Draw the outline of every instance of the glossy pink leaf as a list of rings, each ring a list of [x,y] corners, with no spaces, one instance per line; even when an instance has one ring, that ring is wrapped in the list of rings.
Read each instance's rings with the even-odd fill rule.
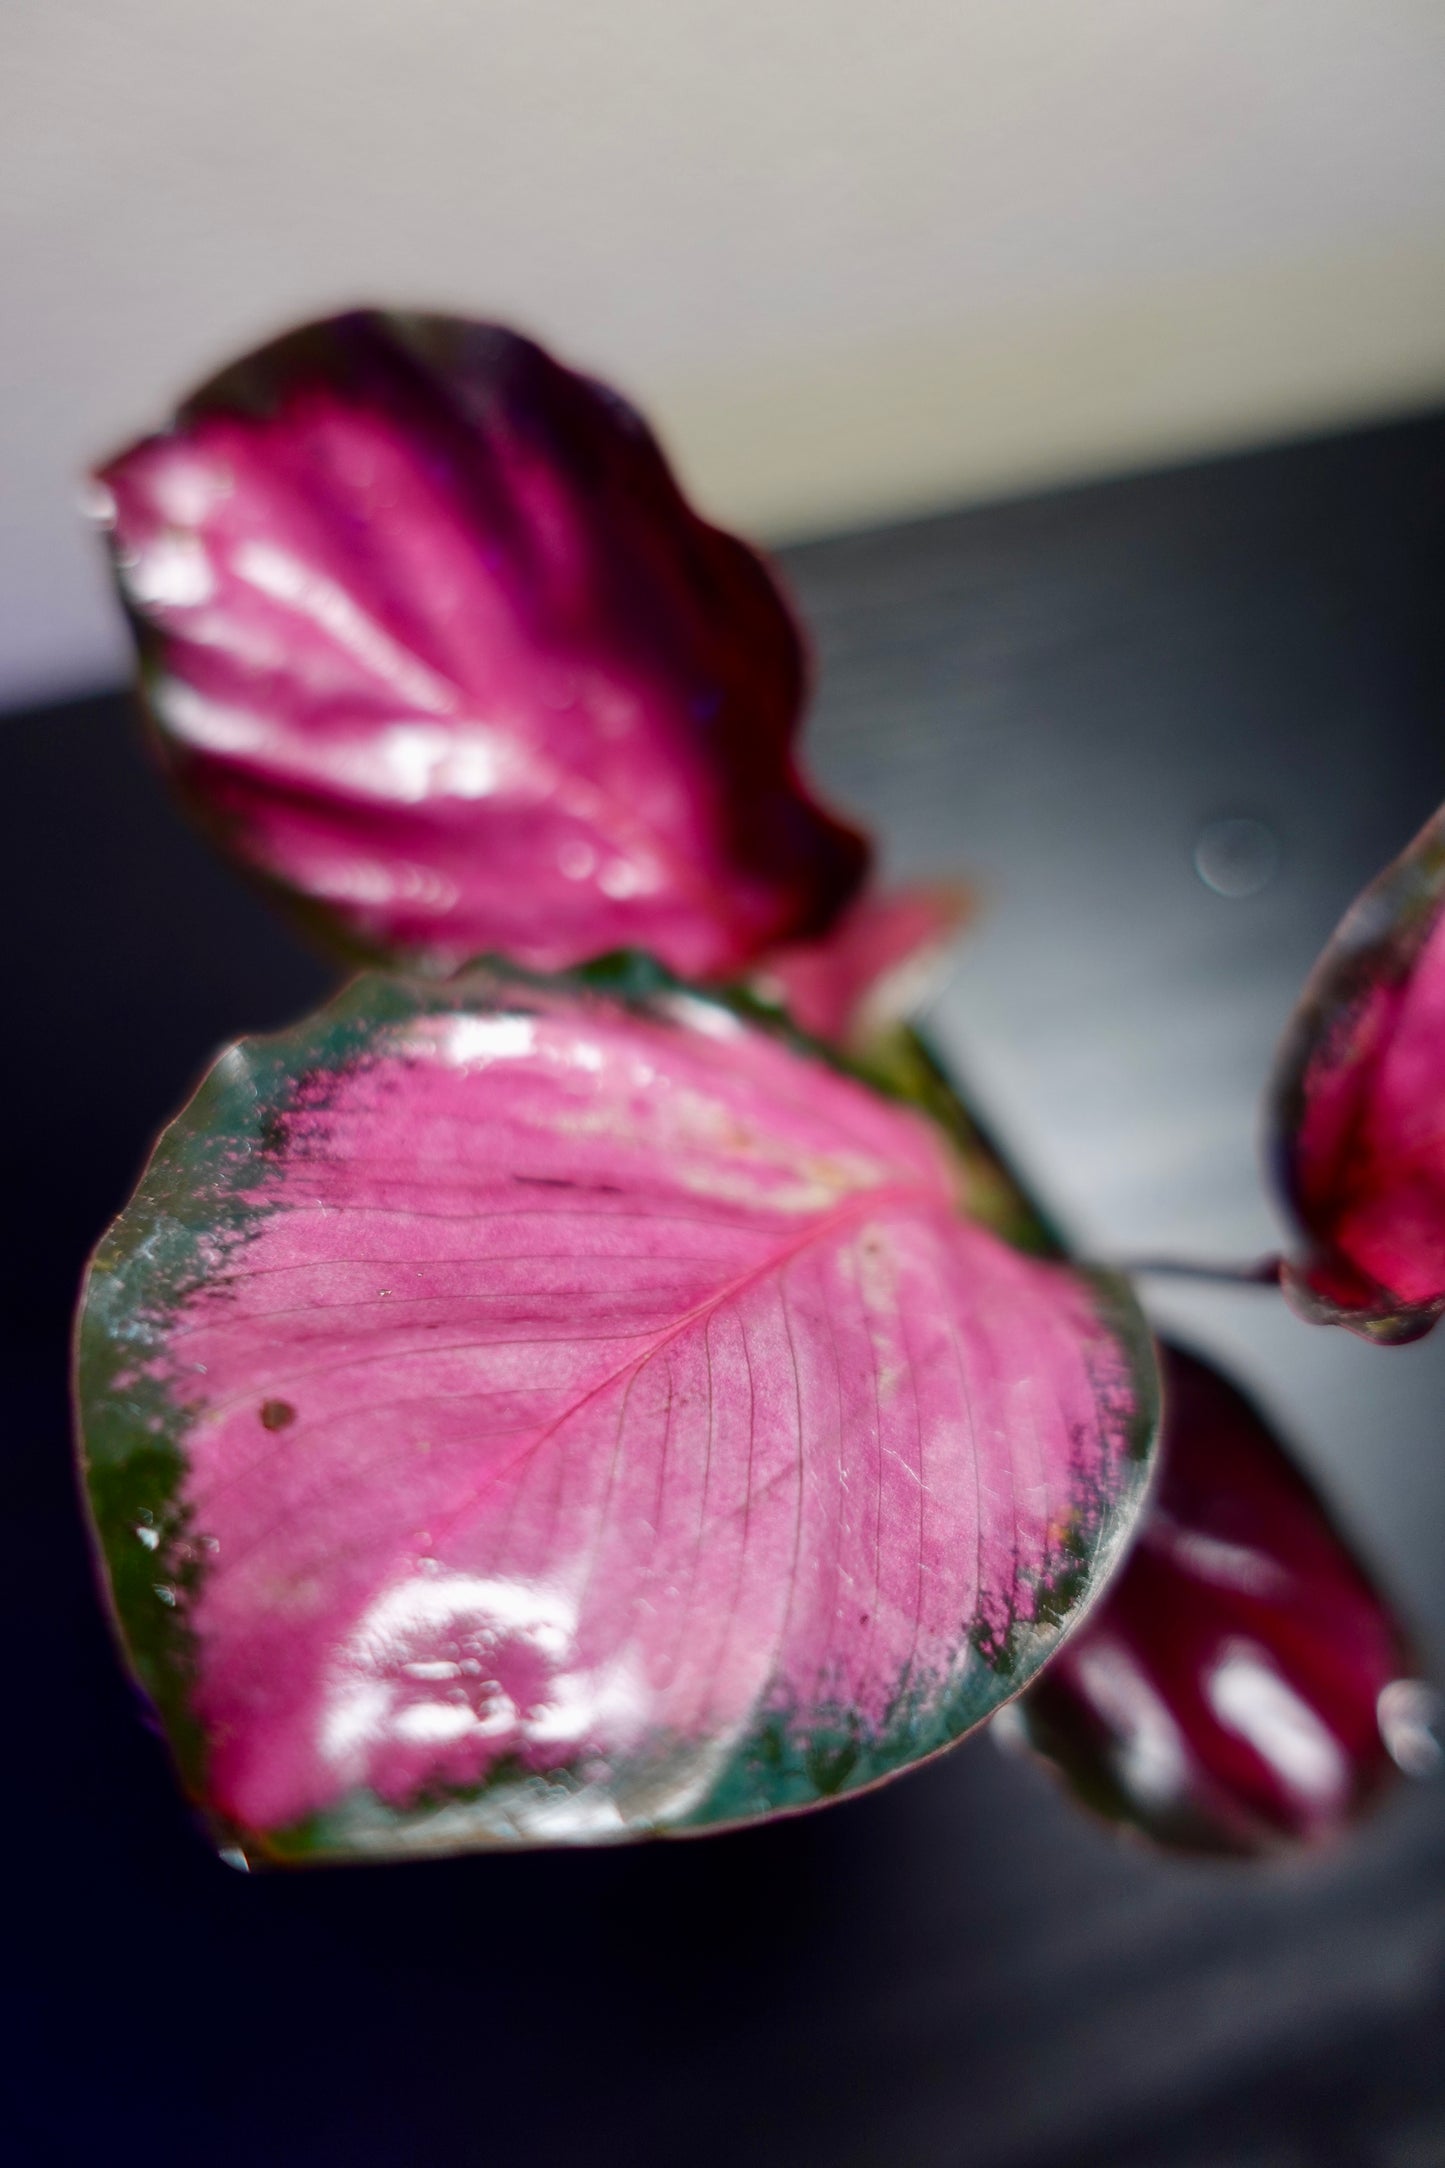
[[[1393,1343],[1427,1332],[1445,1307],[1445,830],[1445,814],[1439,814],[1348,912],[1312,975],[1284,1043],[1273,1091],[1274,1151],[1286,1199],[1306,1241],[1303,1257],[1283,1270],[1284,1292],[1302,1315]]]
[[[961,1212],[962,1166],[932,1122],[717,1004],[674,989],[645,998],[474,974],[444,989],[366,978],[294,1032],[231,1049],[169,1132],[90,1272],[80,1343],[86,1476],[124,1636],[198,1798],[246,1855],[283,1857],[601,1840],[756,1819],[870,1784],[950,1743],[1032,1675],[1119,1548],[1142,1489],[1152,1428],[1153,1356],[1121,1284],[1021,1255]]]
[[[167,764],[189,804],[225,848],[351,949],[448,965],[490,951],[550,970],[626,946],[647,949],[689,977],[733,975],[771,944],[820,932],[862,876],[866,847],[807,795],[792,755],[807,676],[796,626],[766,567],[748,548],[691,512],[645,424],[616,396],[507,330],[451,318],[357,313],[310,326],[254,353],[193,395],[169,429],[122,454],[98,476],[118,579],[141,645],[145,693]]]
[[[802,1030],[834,1045],[861,1046],[923,1005],[944,965],[952,943],[973,907],[970,893],[962,884],[937,882],[893,890],[865,890],[825,934],[810,942],[786,945],[771,951],[752,978],[758,992],[782,1005]]]
[[[1212,1367],[1176,1349],[1164,1349],[1165,1421],[1156,1484],[1128,1559],[1098,1609],[1009,1714],[1013,1728],[1053,1763],[1088,1803],[1162,1842],[1190,1849],[1244,1853],[1334,1837],[1373,1799],[1397,1763],[1422,1770],[1436,1752],[1422,1720],[1429,1693],[1414,1680],[1404,1634],[1314,1493],[1253,1406]]]

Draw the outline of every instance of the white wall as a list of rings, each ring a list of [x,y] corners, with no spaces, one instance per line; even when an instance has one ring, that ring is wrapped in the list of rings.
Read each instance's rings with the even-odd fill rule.
[[[82,686],[110,674],[123,652],[89,541],[74,522],[72,477],[87,459],[148,424],[195,375],[289,319],[361,298],[459,307],[515,319],[625,386],[657,416],[705,504],[773,535],[1426,402],[1445,394],[1445,9],[1438,0],[763,0],[5,0],[0,10],[0,485],[0,699]]]

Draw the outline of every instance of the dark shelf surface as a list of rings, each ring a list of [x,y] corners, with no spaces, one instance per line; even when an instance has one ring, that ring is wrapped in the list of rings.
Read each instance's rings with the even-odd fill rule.
[[[1410,1790],[1334,1858],[1261,1873],[1176,1864],[1119,1848],[983,1739],[872,1798],[775,1828],[683,1846],[244,1879],[215,1863],[196,1837],[113,1662],[93,1590],[70,1478],[65,1382],[68,1311],[86,1250],[127,1193],[151,1136],[221,1041],[309,1006],[330,980],[186,832],[150,776],[119,695],[0,720],[0,857],[13,998],[0,1145],[10,1232],[4,1254],[9,1678],[7,2160],[255,2168],[448,2168],[509,2158],[696,2168],[1434,2168],[1445,2161],[1445,1785]],[[1347,900],[1445,796],[1445,420],[1428,420],[808,545],[785,558],[821,654],[811,761],[830,791],[881,829],[893,869],[968,873],[986,901],[934,1020],[1019,1158],[1094,1251],[1253,1254],[1273,1237],[1256,1169],[1255,1109],[1274,1040],[1305,969]],[[1160,1317],[1231,1363],[1278,1417],[1438,1651],[1445,1637],[1445,1339],[1387,1353],[1295,1324],[1270,1295],[1157,1285]],[[1211,822],[1247,817],[1269,833],[1279,865],[1257,894],[1221,897],[1193,864]]]

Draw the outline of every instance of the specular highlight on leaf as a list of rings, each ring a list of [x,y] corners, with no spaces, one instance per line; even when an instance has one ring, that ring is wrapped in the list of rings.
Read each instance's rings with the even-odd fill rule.
[[[486,952],[552,971],[620,947],[645,948],[688,977],[723,978],[744,971],[768,946],[821,934],[864,875],[867,845],[812,798],[797,772],[794,744],[807,686],[802,642],[788,606],[760,557],[690,509],[646,425],[614,392],[567,369],[515,332],[458,318],[360,311],[312,324],[252,353],[193,394],[167,429],[120,454],[98,476],[116,575],[141,648],[143,688],[162,756],[185,801],[220,845],[346,951],[447,968]]]
[[[124,1638],[193,1791],[222,1837],[254,1858],[336,1857],[681,1833],[813,1805],[888,1776],[952,1742],[1030,1678],[1115,1558],[1142,1493],[1152,1432],[1152,1356],[1123,1286],[1018,1252],[968,1212],[968,1172],[934,1122],[711,1000],[679,990],[636,999],[479,973],[442,988],[365,977],[310,1023],[230,1051],[171,1129],[91,1270],[80,1337],[85,1466]]]
[[[1186,1851],[1256,1854],[1334,1839],[1373,1802],[1399,1766],[1420,1774],[1437,1752],[1424,1725],[1430,1691],[1411,1675],[1416,1661],[1389,1604],[1357,1561],[1324,1504],[1252,1403],[1213,1366],[1167,1343],[1162,1350],[1165,1412],[1157,1478],[1123,1568],[1094,1612],[1004,1718],[1006,1728],[1046,1758],[1083,1802],[1159,1844]]]

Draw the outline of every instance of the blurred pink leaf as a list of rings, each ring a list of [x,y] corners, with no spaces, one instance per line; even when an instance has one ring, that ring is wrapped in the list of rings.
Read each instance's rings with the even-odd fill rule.
[[[307,1024],[230,1050],[171,1129],[91,1269],[79,1342],[85,1472],[125,1643],[194,1790],[224,1837],[250,1856],[343,1855],[605,1840],[756,1819],[869,1785],[952,1743],[1034,1673],[1125,1539],[1147,1475],[1155,1382],[1148,1338],[1121,1282],[1021,1255],[964,1212],[965,1171],[932,1121],[717,1003],[672,987],[618,993],[475,973],[443,987],[364,977]]]
[[[1281,1282],[1292,1305],[1310,1320],[1341,1324],[1381,1342],[1409,1341],[1429,1330],[1445,1306],[1445,847],[1445,816],[1442,812],[1352,906],[1313,971],[1282,1048],[1272,1095],[1273,1148],[1285,1197],[1306,1241],[1304,1256],[1285,1267]]]
[[[759,993],[780,1003],[802,1030],[828,1043],[860,1046],[921,1006],[946,962],[953,939],[972,912],[972,895],[962,884],[937,882],[891,890],[866,889],[820,939],[774,949],[760,964],[752,980]]]
[[[115,458],[98,476],[117,576],[141,646],[144,690],[166,762],[186,801],[224,848],[350,950],[449,966],[486,951],[552,970],[622,947],[644,948],[687,977],[732,976],[770,945],[822,932],[863,875],[867,846],[808,796],[792,757],[807,675],[794,618],[760,558],[690,510],[646,426],[622,400],[509,331],[452,318],[358,312],[309,326],[253,353],[193,395],[169,429]]]
[[[1409,1677],[1411,1659],[1404,1633],[1339,1534],[1325,1507],[1253,1406],[1210,1365],[1167,1346],[1163,1349],[1165,1413],[1156,1483],[1125,1565],[1098,1607],[1008,1715],[1025,1740],[1054,1764],[1084,1801],[1163,1843],[1196,1850],[1247,1853],[1334,1837],[1373,1799],[1398,1762],[1422,1771],[1437,1753],[1423,1722],[1429,1692]]]

